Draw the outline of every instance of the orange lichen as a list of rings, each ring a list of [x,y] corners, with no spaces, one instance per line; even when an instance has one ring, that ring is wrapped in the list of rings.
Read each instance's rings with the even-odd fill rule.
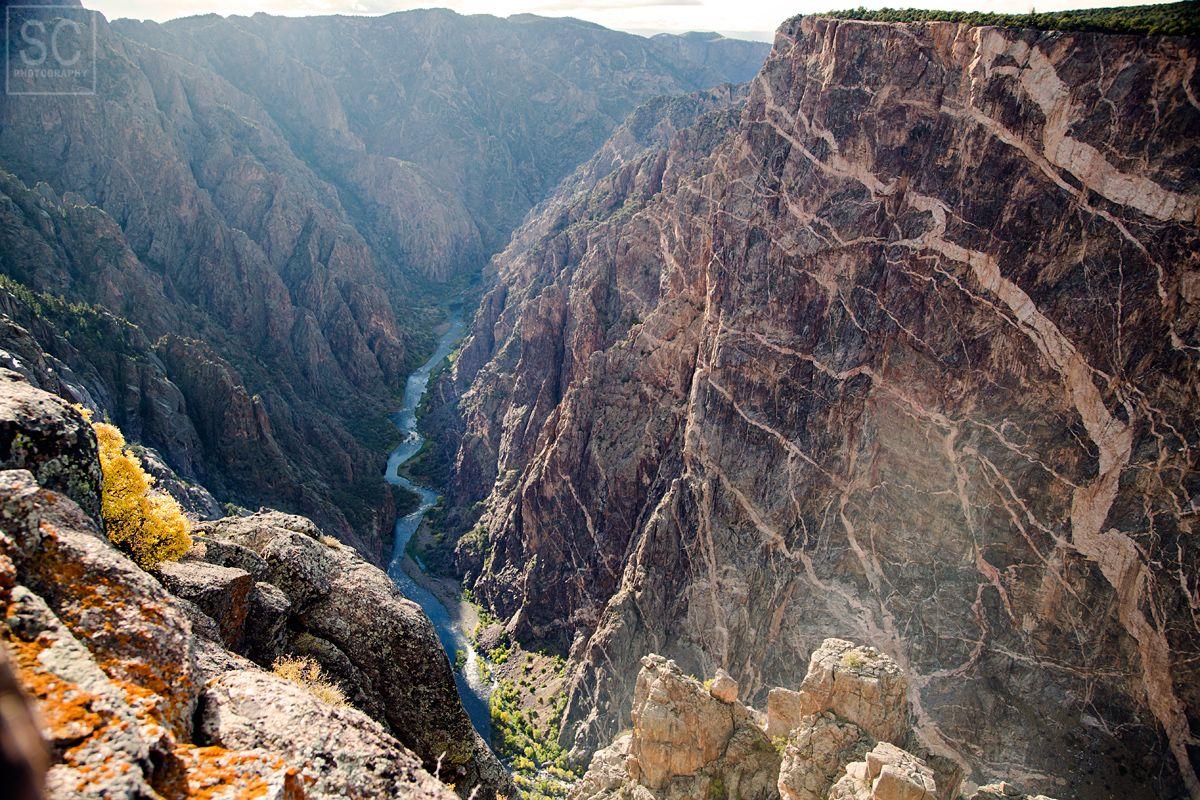
[[[149,662],[171,635],[164,608],[135,595],[127,585],[110,579],[61,545],[61,538],[54,525],[44,522],[40,525],[43,555],[32,567],[40,573],[39,581],[56,587],[58,614],[75,634],[89,640],[89,647],[99,666],[126,694],[136,713],[152,718],[179,736],[185,736],[189,727],[190,705],[187,696],[179,690],[189,682],[189,664],[167,656],[153,663]],[[140,616],[144,627],[119,624],[132,615]]]
[[[47,737],[52,741],[75,740],[92,736],[110,721],[92,709],[97,696],[67,682],[42,667],[38,657],[49,645],[43,636],[33,641],[24,641],[13,638],[8,640],[19,681],[37,702]]]
[[[235,798],[248,800],[264,797],[273,784],[282,786],[284,800],[303,800],[306,796],[304,781],[295,769],[279,756],[256,752],[235,751],[213,746],[201,747],[182,745],[174,751],[186,772],[186,786],[171,787],[170,794],[181,799],[196,800],[224,800]]]

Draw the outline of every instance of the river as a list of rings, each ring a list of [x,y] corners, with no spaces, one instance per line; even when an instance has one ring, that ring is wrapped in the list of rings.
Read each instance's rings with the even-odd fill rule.
[[[482,671],[479,658],[466,631],[462,630],[445,605],[405,570],[406,547],[429,509],[435,505],[439,496],[433,489],[415,484],[398,474],[398,469],[419,452],[425,439],[417,430],[416,412],[427,389],[431,373],[449,354],[463,333],[464,325],[461,319],[453,317],[447,331],[440,337],[436,350],[427,362],[408,376],[401,409],[391,418],[404,435],[403,441],[390,454],[385,475],[387,481],[415,492],[420,498],[420,505],[415,511],[396,520],[394,547],[388,570],[389,576],[404,595],[420,605],[432,622],[452,664],[459,650],[466,654],[465,664],[454,672],[460,698],[474,726],[487,743],[491,740],[489,701],[491,684]],[[408,560],[419,570],[424,568],[417,560]]]

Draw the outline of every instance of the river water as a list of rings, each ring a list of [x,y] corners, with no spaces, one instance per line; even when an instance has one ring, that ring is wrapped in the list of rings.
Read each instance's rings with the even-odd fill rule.
[[[447,357],[462,334],[465,327],[462,320],[456,317],[451,319],[450,327],[440,338],[435,352],[427,362],[408,376],[403,401],[403,407],[391,419],[405,436],[389,457],[385,477],[388,482],[409,489],[420,496],[420,505],[416,510],[396,520],[394,547],[387,574],[404,595],[420,605],[430,619],[452,664],[459,650],[466,654],[465,666],[454,673],[460,699],[474,726],[486,742],[490,742],[491,732],[489,704],[491,684],[482,672],[479,658],[467,634],[454,619],[444,604],[431,592],[415,580],[405,569],[406,547],[429,509],[435,505],[439,496],[436,491],[413,483],[397,473],[398,468],[418,453],[425,439],[417,430],[416,411],[426,391],[432,371]],[[415,561],[417,568],[424,569],[419,561]]]

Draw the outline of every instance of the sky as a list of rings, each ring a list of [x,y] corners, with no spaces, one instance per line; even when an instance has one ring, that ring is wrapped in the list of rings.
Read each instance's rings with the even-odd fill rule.
[[[125,17],[163,21],[178,17],[206,13],[228,15],[261,12],[293,16],[332,14],[376,15],[415,8],[444,7],[466,14],[485,13],[504,16],[525,12],[549,16],[570,16],[593,21],[611,28],[645,34],[702,30],[770,41],[774,28],[794,14],[860,6],[940,8],[1028,13],[1035,5],[1033,0],[892,0],[872,3],[865,0],[451,0],[416,2],[401,0],[82,0],[85,6],[102,12],[109,19]],[[1038,11],[1134,4],[1148,0],[1040,0],[1035,3]]]

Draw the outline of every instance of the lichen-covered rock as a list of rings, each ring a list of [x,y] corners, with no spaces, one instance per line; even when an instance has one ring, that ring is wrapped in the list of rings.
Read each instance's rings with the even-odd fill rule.
[[[285,641],[284,652],[289,656],[311,659],[317,663],[326,677],[337,684],[352,705],[380,722],[386,724],[387,712],[383,704],[381,695],[369,678],[337,645],[308,631],[292,632]]]
[[[41,800],[49,762],[46,744],[39,730],[39,723],[29,697],[14,673],[7,646],[0,644],[0,782],[11,794],[12,800]]]
[[[331,575],[335,570],[329,547],[318,540],[319,530],[305,518],[273,511],[264,511],[248,517],[229,517],[197,526],[197,532],[219,542],[226,542],[246,548],[267,563],[267,573],[255,577],[271,583],[281,589],[297,612],[305,611],[311,604],[331,591]],[[235,557],[223,551],[218,558],[225,559]]]
[[[199,561],[182,561],[161,563],[156,571],[165,588],[176,596],[192,602],[217,623],[222,640],[227,647],[236,650],[241,646],[250,605],[250,596],[255,584],[250,574],[244,570],[219,566]]]
[[[254,580],[249,571],[195,560],[163,565],[158,581],[115,548],[86,513],[64,493],[39,486],[30,470],[0,470],[0,645],[12,652],[17,679],[33,698],[55,758],[46,780],[50,797],[70,799],[123,800],[196,796],[224,800],[253,796],[289,800],[317,797],[370,799],[454,797],[380,723],[355,710],[333,710],[307,691],[264,671],[225,647],[241,638],[247,620],[265,623],[264,639],[277,638],[289,604],[280,589]],[[281,545],[274,536],[262,546],[275,562],[226,545],[222,552],[252,564],[259,557],[267,573],[294,579],[319,561],[305,561],[289,572],[280,561],[289,554],[313,555],[289,538]],[[61,425],[36,451],[66,453],[76,429]],[[309,522],[288,519],[288,532],[324,551]],[[30,396],[23,386],[0,382],[0,401]],[[436,639],[425,653],[405,652],[404,656],[446,660]],[[438,683],[430,695],[462,712],[455,694],[447,698]],[[63,456],[63,467],[74,470],[73,456]],[[375,605],[375,614],[386,614],[397,609]],[[410,626],[415,612],[408,611],[402,624]],[[48,402],[49,414],[62,407]]]
[[[307,782],[297,767],[291,766],[283,756],[259,750],[237,751],[215,746],[185,746],[177,748],[175,755],[183,774],[167,787],[166,797],[177,796],[210,800],[237,800],[251,796],[257,800],[306,800],[320,795],[306,791]]]
[[[158,777],[154,762],[170,764],[174,741],[169,731],[139,713],[134,706],[138,698],[109,677],[86,648],[56,616],[44,600],[23,586],[16,586],[6,600],[5,615],[7,645],[13,650],[19,681],[33,694],[54,759],[46,780],[51,797],[76,798],[139,798],[152,796]]]
[[[197,560],[221,566],[245,570],[258,582],[266,580],[269,572],[269,564],[252,549],[228,540],[204,535],[205,528],[199,527],[193,533],[193,548],[182,560]]]
[[[337,708],[321,702],[304,689],[268,673],[247,670],[228,672],[206,686],[198,712],[199,722],[198,739],[206,744],[241,751],[263,750],[282,754],[289,763],[297,765],[298,775],[309,797],[354,800],[377,800],[390,797],[456,800],[456,795],[422,769],[420,761],[389,735],[377,722],[353,708]]]
[[[101,477],[95,435],[82,415],[61,398],[31,386],[18,374],[6,369],[0,369],[0,469],[29,469],[41,485],[67,495],[92,517],[98,517],[100,509]]]
[[[282,653],[285,643],[287,631],[286,627],[290,604],[283,592],[272,584],[259,581],[255,584],[249,596],[249,604],[245,627],[244,650],[250,659],[260,664],[271,664]]]
[[[139,687],[137,703],[144,716],[178,735],[190,730],[190,721],[199,689],[195,668],[190,624],[169,593],[152,577],[115,549],[73,501],[38,486],[27,470],[0,471],[0,551],[13,562],[19,583],[40,597],[76,638],[84,642],[95,660],[112,679]]]

